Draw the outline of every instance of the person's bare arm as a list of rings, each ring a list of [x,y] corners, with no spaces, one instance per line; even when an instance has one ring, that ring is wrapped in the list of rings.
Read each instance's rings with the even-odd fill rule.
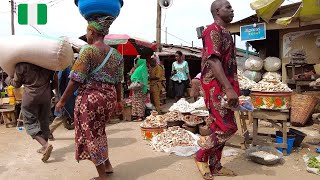
[[[117,102],[122,102],[122,84],[121,83],[117,83],[116,86],[117,100]]]
[[[81,84],[71,79],[69,82],[67,87],[65,91],[59,101],[56,105],[56,111],[59,112],[61,111],[61,108],[63,108],[67,101],[74,93],[79,87],[80,85]]]
[[[215,77],[221,84],[226,90],[226,94],[228,99],[228,105],[231,107],[237,107],[238,105],[238,96],[234,90],[231,84],[227,78],[224,71],[220,60],[216,57],[210,57],[208,61],[209,64]]]

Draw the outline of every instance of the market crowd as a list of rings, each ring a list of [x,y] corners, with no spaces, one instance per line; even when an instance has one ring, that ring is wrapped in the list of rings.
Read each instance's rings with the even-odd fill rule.
[[[14,76],[7,79],[7,83],[17,88],[24,86],[24,91],[21,109],[23,116],[26,132],[42,146],[37,152],[43,154],[42,161],[47,162],[54,147],[47,141],[58,126],[69,119],[74,119],[76,152],[76,161],[89,160],[93,162],[99,175],[98,179],[108,179],[108,175],[114,172],[110,161],[105,126],[115,112],[123,111],[122,83],[124,76],[124,59],[118,51],[104,43],[104,36],[108,34],[111,25],[115,18],[111,16],[100,16],[88,20],[88,25],[86,31],[87,45],[83,47],[71,66],[60,72],[51,71],[29,63],[17,63]],[[226,142],[237,130],[232,111],[220,105],[222,97],[226,96],[230,107],[238,106],[239,85],[236,78],[237,68],[234,43],[230,34],[225,28],[232,20],[234,15],[232,7],[227,0],[216,0],[212,3],[211,12],[215,22],[204,30],[202,37],[204,43],[202,72],[191,80],[188,63],[181,52],[177,51],[175,55],[176,61],[172,64],[171,75],[168,79],[172,80],[176,102],[184,96],[186,89],[189,85],[193,87],[192,94],[195,99],[200,96],[201,88],[209,113],[211,136],[203,137],[199,143],[200,149],[196,154],[195,160],[204,179],[211,179],[216,175],[235,175],[232,171],[225,168],[220,163],[222,151]],[[129,74],[130,80],[129,90],[132,97],[132,117],[134,121],[142,121],[145,116],[145,105],[149,96],[155,110],[161,113],[160,95],[164,93],[166,78],[164,68],[158,56],[147,57],[137,56],[134,66]],[[50,127],[49,122],[49,117],[52,96],[56,98],[55,113],[57,117]]]

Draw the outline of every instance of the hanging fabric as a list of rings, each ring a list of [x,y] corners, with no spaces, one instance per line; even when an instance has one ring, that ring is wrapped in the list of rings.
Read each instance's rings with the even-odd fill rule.
[[[251,3],[250,4],[251,8],[256,11],[258,17],[263,19],[265,22],[269,22],[273,15],[281,5],[284,1],[285,0],[255,0]]]

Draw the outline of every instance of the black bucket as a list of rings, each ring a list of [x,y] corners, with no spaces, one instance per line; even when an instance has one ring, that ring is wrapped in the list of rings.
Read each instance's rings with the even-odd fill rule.
[[[301,144],[304,139],[307,135],[304,133],[295,129],[291,128],[289,128],[289,133],[294,134],[296,136],[295,141],[293,146],[296,147],[300,147]]]
[[[287,138],[295,138],[296,136],[296,135],[290,132],[287,133]],[[283,133],[280,131],[276,131],[276,136],[283,137]]]

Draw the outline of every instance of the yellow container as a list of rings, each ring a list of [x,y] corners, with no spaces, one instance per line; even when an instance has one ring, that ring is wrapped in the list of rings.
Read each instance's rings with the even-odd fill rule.
[[[9,97],[9,104],[11,105],[15,105],[15,98],[13,97]]]
[[[13,91],[14,87],[11,85],[7,87],[7,94],[9,97],[13,97],[14,96]]]

